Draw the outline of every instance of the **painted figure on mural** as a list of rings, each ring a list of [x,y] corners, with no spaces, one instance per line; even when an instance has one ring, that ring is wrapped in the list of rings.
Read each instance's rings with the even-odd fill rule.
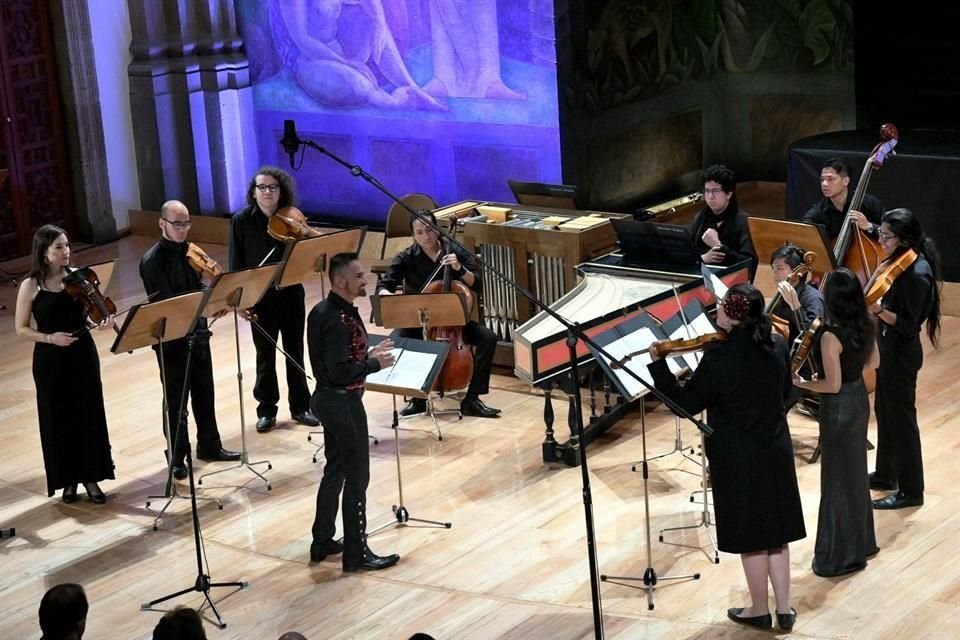
[[[496,0],[429,0],[434,78],[423,87],[432,95],[440,97],[489,98],[500,99],[526,100],[527,94],[507,87],[501,77],[497,9]]]
[[[394,109],[446,110],[445,106],[422,89],[411,76],[398,49],[385,15],[381,0],[275,0],[271,17],[279,53],[293,73],[297,84],[322,105],[338,108],[353,108],[365,106]],[[393,88],[381,87],[375,69]]]

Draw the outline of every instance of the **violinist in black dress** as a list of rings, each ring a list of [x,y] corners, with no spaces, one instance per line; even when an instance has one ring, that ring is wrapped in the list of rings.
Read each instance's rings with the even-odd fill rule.
[[[923,234],[918,218],[908,209],[898,208],[885,213],[880,226],[879,237],[881,248],[890,261],[897,260],[911,250],[917,257],[894,281],[882,299],[869,308],[879,321],[878,342],[880,360],[877,375],[875,402],[878,436],[875,472],[870,474],[870,488],[892,491],[888,496],[874,501],[874,508],[893,509],[923,505],[924,482],[920,435],[916,409],[917,376],[923,362],[923,350],[920,338],[921,325],[926,322],[927,334],[935,348],[938,344],[940,321],[939,256],[933,241]]]
[[[88,331],[84,303],[70,295],[64,288],[63,279],[67,273],[70,259],[70,245],[65,232],[54,225],[43,225],[33,236],[32,269],[18,289],[15,324],[18,336],[35,342],[33,357],[33,374],[37,392],[38,415],[48,495],[53,496],[56,490],[61,489],[64,503],[77,502],[77,485],[82,484],[94,504],[103,504],[107,498],[97,483],[115,477],[103,400],[99,358],[94,340]]]
[[[823,374],[818,380],[806,380],[798,374],[794,378],[795,386],[820,394],[819,426],[821,452],[821,495],[812,570],[817,576],[832,577],[866,568],[868,558],[878,552],[868,483],[866,441],[870,409],[867,390],[863,380],[863,368],[870,363],[875,366],[875,325],[867,309],[859,280],[850,270],[841,268],[829,274],[825,282],[826,317],[818,343]]]
[[[707,412],[707,422],[715,431],[705,442],[710,465],[719,550],[740,555],[751,598],[751,606],[728,609],[728,617],[741,624],[767,629],[773,627],[768,601],[768,582],[773,586],[779,628],[790,630],[797,614],[790,604],[790,543],[806,536],[791,442],[785,417],[784,400],[792,384],[786,344],[779,336],[772,337],[770,319],[764,312],[763,295],[750,284],[732,286],[717,309],[717,324],[727,332],[727,340],[707,349],[691,379],[681,386],[663,359],[648,365],[656,386],[689,413]]]

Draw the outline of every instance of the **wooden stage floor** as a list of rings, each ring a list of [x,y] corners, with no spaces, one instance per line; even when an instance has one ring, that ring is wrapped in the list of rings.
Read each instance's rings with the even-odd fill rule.
[[[254,357],[249,326],[241,326],[241,353],[249,459],[271,461],[272,492],[245,468],[207,478],[198,495],[222,499],[222,512],[209,500],[200,504],[203,540],[213,581],[248,581],[246,589],[215,588],[212,594],[228,625],[223,631],[206,624],[209,639],[274,638],[291,629],[314,639],[405,639],[419,630],[444,639],[574,640],[593,636],[580,470],[546,466],[541,462],[542,399],[515,378],[496,374],[488,404],[504,409],[501,420],[444,420],[442,442],[425,430],[425,420],[407,422],[400,432],[404,499],[412,516],[453,522],[453,528],[391,527],[371,538],[373,550],[403,556],[397,568],[370,574],[342,574],[338,562],[307,563],[315,493],[321,472],[307,428],[293,424],[282,406],[278,428],[266,435],[255,434]],[[3,570],[0,574],[0,638],[38,638],[37,607],[44,590],[59,582],[83,583],[91,603],[86,637],[98,639],[148,638],[162,612],[140,612],[140,604],[193,585],[197,573],[188,501],[175,500],[154,532],[145,497],[162,492],[165,476],[160,421],[161,391],[153,353],[109,354],[113,333],[96,331],[117,480],[103,484],[110,501],[100,508],[85,500],[69,506],[46,495],[31,374],[31,343],[15,339],[13,327],[14,288],[0,288],[2,357],[0,364],[0,527],[16,526],[17,537],[0,542]],[[918,509],[875,512],[880,552],[863,572],[836,579],[820,579],[810,572],[819,496],[819,466],[806,462],[818,437],[815,422],[794,412],[790,417],[808,537],[792,546],[794,604],[799,615],[793,638],[835,639],[953,638],[960,626],[960,501],[958,497],[960,381],[957,372],[960,318],[944,318],[942,350],[928,348],[920,379],[919,404],[927,482],[926,504]],[[649,611],[645,591],[618,583],[602,583],[606,638],[692,639],[770,637],[727,622],[726,608],[748,604],[739,558],[724,553],[715,565],[705,527],[658,536],[659,529],[700,523],[700,506],[688,499],[701,483],[697,462],[675,452],[651,462],[649,484],[652,567],[660,577],[700,573],[700,580],[663,581]],[[589,452],[600,569],[605,574],[642,576],[647,566],[643,480],[631,467],[643,455],[639,413],[608,432]],[[391,506],[398,499],[390,398],[371,392],[365,396],[371,428],[380,443],[371,446],[372,480],[367,496],[370,527],[392,521]],[[223,319],[214,328],[213,349],[220,429],[228,449],[240,448],[240,416],[232,322]],[[120,308],[143,299],[136,262],[152,240],[133,237],[74,254],[77,265],[118,257],[119,269],[109,291]],[[660,407],[646,419],[648,455],[671,452],[677,439],[674,418]],[[202,596],[192,592],[160,606],[201,606]],[[694,428],[684,424],[679,431],[686,452],[700,441]],[[308,286],[308,306],[320,300],[320,286]],[[225,258],[225,247],[210,246],[214,258]],[[198,473],[225,466],[199,462]],[[561,399],[556,414],[567,413]]]

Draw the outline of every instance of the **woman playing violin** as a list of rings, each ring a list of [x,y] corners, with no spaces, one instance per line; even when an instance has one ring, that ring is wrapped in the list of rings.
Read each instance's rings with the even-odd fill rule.
[[[926,322],[927,333],[933,345],[937,347],[940,325],[939,256],[932,240],[923,234],[919,220],[909,209],[900,208],[885,212],[880,226],[879,241],[884,253],[891,261],[907,250],[913,250],[919,256],[894,282],[882,299],[869,308],[879,321],[878,342],[880,359],[877,375],[875,406],[878,428],[876,471],[870,474],[870,488],[894,492],[872,503],[879,509],[893,509],[922,505],[924,486],[921,445],[916,410],[916,394],[917,376],[923,361],[923,349],[919,336],[922,325]]]
[[[103,400],[99,358],[94,340],[86,330],[85,304],[65,291],[63,282],[70,260],[70,246],[66,233],[55,225],[44,225],[36,231],[33,241],[31,270],[19,287],[15,320],[17,336],[36,342],[33,355],[33,372],[36,389],[41,442],[49,497],[62,488],[62,500],[67,503],[77,502],[77,486],[82,483],[92,503],[103,504],[107,499],[97,482],[115,477]],[[102,325],[112,324],[112,318],[107,318]],[[36,325],[31,327],[31,315]]]
[[[438,265],[450,266],[453,278],[457,279],[474,291],[480,291],[482,286],[478,268],[472,255],[457,249],[445,253],[439,239],[439,235],[433,228],[419,220],[411,217],[411,228],[414,244],[397,255],[387,271],[382,277],[377,291],[381,295],[396,294],[402,285],[402,293],[419,293],[433,273],[433,279],[443,279],[443,269],[437,270]],[[489,382],[497,339],[495,334],[482,324],[469,320],[464,327],[463,334],[465,342],[474,347],[474,369],[466,395],[461,403],[461,410],[464,415],[489,418],[497,417],[500,411],[484,404],[478,396],[489,393]],[[425,401],[414,399],[401,411],[402,415],[412,415],[426,411]],[[396,330],[394,336],[422,338],[421,328]],[[432,213],[427,214],[435,225],[436,220]]]
[[[771,321],[764,311],[763,295],[750,284],[733,285],[717,308],[717,325],[727,332],[727,340],[707,350],[690,380],[681,386],[662,358],[648,365],[656,386],[691,414],[707,410],[707,422],[715,431],[706,441],[706,451],[710,464],[719,550],[740,555],[752,603],[745,607],[729,608],[727,617],[741,624],[767,629],[773,625],[768,602],[768,582],[773,586],[778,624],[783,631],[792,628],[796,613],[791,607],[789,543],[806,536],[793,456],[793,449],[786,422],[783,401],[791,385],[786,344],[780,337],[771,337]]]
[[[874,339],[875,325],[866,307],[859,280],[849,269],[841,268],[828,275],[825,284],[826,317],[819,343],[823,377],[811,382],[796,374],[794,381],[795,386],[821,394],[819,415],[821,457],[821,494],[817,532],[812,569],[815,574],[826,577],[845,574],[865,568],[869,557],[878,551],[868,484],[866,443],[869,414],[869,402],[862,371],[869,361],[875,366],[876,350]]]

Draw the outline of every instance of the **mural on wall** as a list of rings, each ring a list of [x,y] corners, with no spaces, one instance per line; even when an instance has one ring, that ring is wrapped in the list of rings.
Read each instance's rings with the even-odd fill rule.
[[[442,204],[468,198],[499,199],[509,198],[508,178],[559,182],[559,139],[552,1],[543,0],[236,0],[240,25],[250,62],[259,153],[263,163],[287,164],[278,142],[286,119],[295,119],[300,138],[308,137],[353,163],[358,163],[398,195],[416,191],[426,192]],[[296,176],[302,209],[335,220],[381,224],[390,201],[364,183],[354,185],[349,173],[314,153]]]
[[[585,8],[592,6],[581,62],[564,90],[569,106],[580,113],[596,113],[624,103],[645,99],[681,86],[688,82],[710,78],[720,73],[783,72],[832,72],[852,70],[852,12],[850,0],[644,0],[601,0],[595,3],[585,3]]]

